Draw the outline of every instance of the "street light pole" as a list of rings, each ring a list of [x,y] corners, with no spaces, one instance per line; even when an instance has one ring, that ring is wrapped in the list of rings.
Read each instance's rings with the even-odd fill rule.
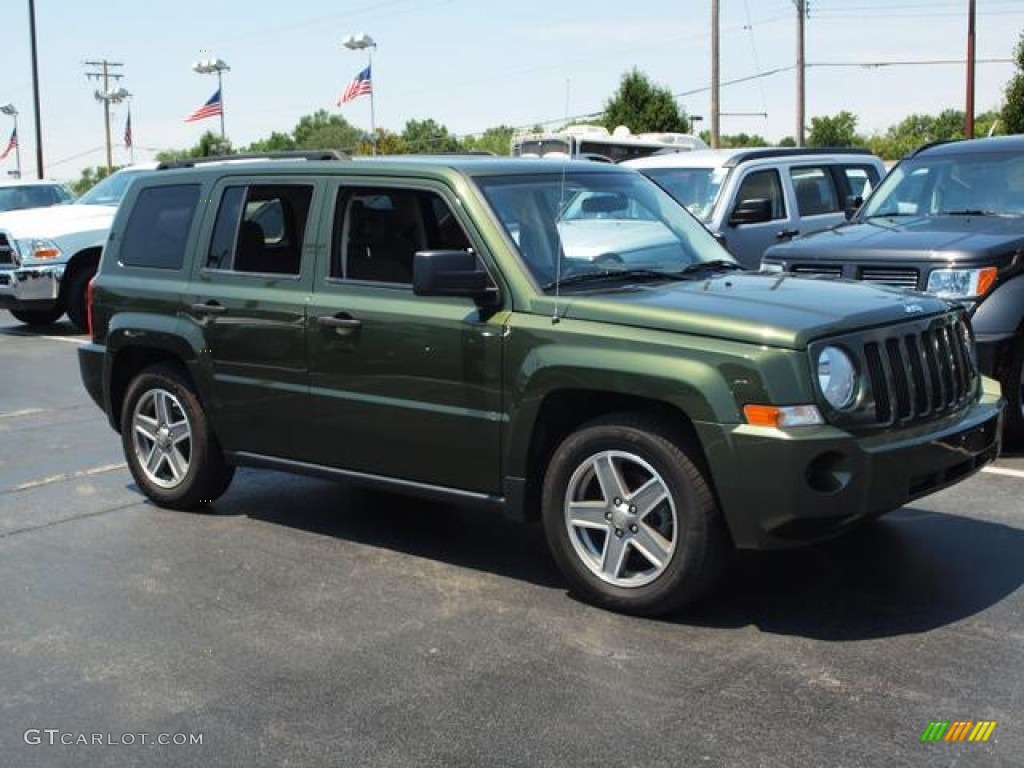
[[[14,135],[16,138],[15,148],[16,158],[16,168],[17,178],[21,179],[20,143],[21,139],[18,130],[18,119],[17,121],[18,112],[13,104],[8,103],[0,106],[0,112],[8,115],[12,117],[14,122]]]
[[[33,97],[35,131],[36,143],[36,154],[37,176],[41,181],[44,177],[44,169],[40,103],[38,65],[34,0],[29,0],[30,41],[32,69]]]
[[[222,79],[223,72],[230,71],[230,67],[224,60],[217,58],[210,58],[193,63],[193,71],[200,74],[209,74],[216,73],[218,82],[218,93],[220,97],[220,121],[221,137],[223,141],[226,137],[225,124],[225,118],[224,99]]]
[[[376,155],[377,137],[375,127],[375,113],[374,94],[376,89],[373,83],[372,52],[378,46],[372,37],[363,32],[357,35],[348,35],[341,43],[350,50],[366,50],[368,58],[368,69],[370,73],[370,92],[371,148],[371,154]]]

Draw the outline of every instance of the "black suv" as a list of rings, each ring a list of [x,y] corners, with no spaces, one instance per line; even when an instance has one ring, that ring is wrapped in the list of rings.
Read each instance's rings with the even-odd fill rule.
[[[856,279],[922,291],[958,302],[968,307],[977,341],[980,369],[1000,381],[1008,406],[1005,428],[1008,441],[1024,445],[1024,201],[1024,136],[1020,135],[926,145],[899,163],[847,224],[770,248],[763,259],[762,268],[823,277]]]

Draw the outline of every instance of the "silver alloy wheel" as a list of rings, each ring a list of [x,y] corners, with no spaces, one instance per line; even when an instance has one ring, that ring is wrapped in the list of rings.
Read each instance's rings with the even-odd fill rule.
[[[678,542],[678,517],[675,503],[667,483],[651,465],[635,454],[622,451],[603,451],[588,458],[574,471],[568,483],[564,503],[564,519],[573,548],[586,567],[604,582],[619,587],[640,587],[651,583],[666,570]]]
[[[131,427],[136,461],[148,480],[161,488],[170,489],[177,487],[184,479],[188,472],[192,454],[192,432],[185,410],[175,395],[165,389],[150,389],[140,397],[133,410]]]

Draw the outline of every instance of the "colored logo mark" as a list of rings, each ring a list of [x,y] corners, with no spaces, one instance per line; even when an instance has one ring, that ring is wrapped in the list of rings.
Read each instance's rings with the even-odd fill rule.
[[[921,742],[954,741],[963,742],[961,741],[983,742],[989,739],[997,725],[997,721],[931,721],[924,731],[921,737]]]

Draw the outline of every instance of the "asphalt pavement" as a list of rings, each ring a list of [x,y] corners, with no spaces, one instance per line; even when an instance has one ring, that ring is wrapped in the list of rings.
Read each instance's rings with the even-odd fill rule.
[[[516,525],[475,512],[266,471],[241,470],[227,494],[206,513],[164,511],[144,501],[124,464],[119,439],[79,383],[76,336],[67,324],[32,333],[0,315],[0,766],[824,766],[1023,766],[1024,743],[1024,455],[1009,456],[965,482],[891,514],[870,528],[828,544],[794,551],[738,554],[721,586],[703,603],[667,620],[639,620],[592,608],[569,595],[536,527]],[[932,721],[996,722],[987,742],[921,741]]]

